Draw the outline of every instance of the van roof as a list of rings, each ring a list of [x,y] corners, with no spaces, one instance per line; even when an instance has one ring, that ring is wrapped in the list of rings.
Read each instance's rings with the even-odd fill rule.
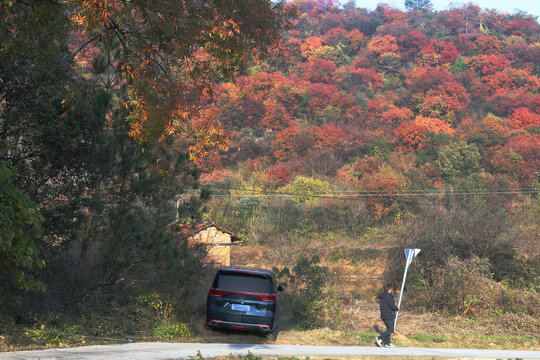
[[[217,270],[220,272],[240,272],[253,274],[270,276],[274,277],[274,273],[270,270],[261,268],[241,267],[233,266],[235,267],[223,267]]]

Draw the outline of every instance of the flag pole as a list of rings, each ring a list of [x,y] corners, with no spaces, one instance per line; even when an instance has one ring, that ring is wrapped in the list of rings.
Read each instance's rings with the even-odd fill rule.
[[[401,303],[404,290],[404,287],[406,279],[408,268],[409,266],[417,255],[421,250],[422,249],[404,249],[406,257],[406,264],[401,287],[400,294],[397,307],[401,309]],[[394,330],[395,330],[399,313],[399,311],[396,311],[396,316],[394,320]]]
[[[401,304],[404,287],[408,269],[410,262],[409,258],[411,257],[412,253],[413,252],[408,252],[406,262],[405,269],[402,281],[400,293],[398,303],[398,309],[400,308]],[[394,330],[395,330],[399,313],[397,310],[396,315],[396,316],[394,320]]]

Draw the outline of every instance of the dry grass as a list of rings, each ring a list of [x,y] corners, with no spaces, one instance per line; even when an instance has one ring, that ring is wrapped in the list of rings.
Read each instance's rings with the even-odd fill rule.
[[[343,298],[344,304],[341,310],[344,320],[339,330],[321,329],[306,331],[297,331],[291,313],[282,308],[282,312],[286,314],[286,323],[276,343],[281,344],[354,345],[373,345],[373,339],[385,326],[379,318],[378,305],[375,298],[383,283],[383,272],[386,267],[386,249],[382,248],[367,247],[361,243],[355,244],[348,242],[331,244],[313,242],[309,244],[276,244],[276,246],[265,246],[258,244],[248,244],[237,249],[232,255],[232,264],[270,268],[274,266],[281,267],[285,266],[292,267],[300,257],[315,254],[321,255],[321,264],[329,267],[336,275],[336,288]],[[540,350],[540,324],[539,320],[527,314],[501,313],[471,316],[455,316],[418,312],[408,312],[406,308],[400,314],[396,333],[392,341],[400,346],[512,349]],[[229,342],[242,342],[265,343],[265,339],[257,336],[239,333],[231,334],[203,330],[200,335],[202,341]]]

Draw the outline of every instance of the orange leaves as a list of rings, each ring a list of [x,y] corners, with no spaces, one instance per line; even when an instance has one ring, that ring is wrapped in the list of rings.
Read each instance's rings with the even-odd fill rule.
[[[390,35],[386,35],[382,36],[378,35],[372,38],[368,43],[367,48],[370,52],[376,55],[381,55],[388,52],[396,52],[399,48],[397,42],[396,37]]]
[[[278,103],[269,102],[265,104],[265,115],[261,121],[261,125],[271,129],[277,130],[285,128],[292,124],[292,120],[290,116],[284,106]]]
[[[187,132],[182,129],[184,133],[190,134],[191,144],[189,147],[189,155],[190,159],[197,163],[208,154],[217,152],[228,148],[228,135],[223,129],[220,123],[216,119],[217,109],[210,109],[212,110],[202,111],[193,121],[187,122],[190,126]]]
[[[438,134],[442,133],[448,135],[454,135],[454,130],[448,123],[436,118],[417,116],[414,121],[403,124],[394,131],[395,136],[395,140],[398,144],[398,149],[403,152],[418,152],[422,150],[426,144],[424,143],[426,139],[426,132],[430,132]]]
[[[502,70],[510,64],[509,60],[503,55],[478,55],[466,59],[465,64],[476,71],[480,72],[482,76],[483,75],[493,74],[497,72]]]
[[[312,37],[307,38],[301,46],[300,48],[301,52],[300,52],[302,57],[309,59],[310,58],[315,54],[316,50],[323,46],[321,37],[312,36]]]
[[[126,6],[125,2],[118,0],[84,0],[80,1],[72,0],[67,0],[66,3],[76,9],[72,14],[72,21],[81,28],[82,32],[87,32],[92,31],[94,27],[99,26],[105,27],[114,14]]]
[[[478,53],[483,54],[491,55],[492,54],[500,54],[504,46],[500,40],[495,36],[485,35],[487,36],[481,36],[476,39],[475,44],[475,49]]]
[[[413,115],[412,111],[407,108],[392,107],[380,114],[381,122],[384,124],[394,125],[398,125],[407,121],[411,119]]]
[[[446,122],[436,118],[425,117],[421,116],[417,116],[415,119],[415,123],[419,125],[424,127],[428,131],[436,133],[443,133],[449,135],[454,135],[454,129],[450,127],[450,125]]]
[[[296,153],[297,154],[307,149],[306,137],[301,129],[294,125],[289,127],[276,133],[276,137],[272,142],[272,148],[274,152],[274,156],[277,160],[282,161],[287,159]]]
[[[305,63],[300,66],[304,72],[304,79],[312,82],[316,82],[327,83],[331,82],[333,76],[336,71],[336,66],[333,62],[326,60],[318,58],[313,58],[312,60]]]
[[[357,29],[352,29],[347,36],[348,39],[351,47],[353,50],[358,51],[365,42],[366,38],[364,34]]]
[[[325,108],[329,104],[331,99],[334,94],[338,92],[338,87],[333,84],[316,83],[309,85],[309,89],[311,97],[309,104],[310,108],[315,111],[321,110]]]
[[[509,126],[513,129],[520,129],[527,130],[533,127],[540,127],[540,114],[534,113],[530,109],[523,107],[515,109],[509,121]]]
[[[424,126],[417,124],[413,121],[405,124],[403,124],[394,131],[395,137],[395,141],[399,144],[398,147],[399,150],[405,152],[417,152],[421,150],[423,146],[423,142],[426,136],[426,129]]]
[[[391,196],[400,192],[399,183],[391,172],[387,171],[380,171],[373,174],[365,174],[362,178],[359,185],[360,189],[372,195],[368,199],[368,207],[375,220],[378,220],[387,215],[392,211],[397,209],[396,196]],[[384,196],[376,196],[379,194]]]
[[[315,141],[314,148],[330,148],[337,149],[338,147],[343,141],[352,140],[342,129],[338,127],[334,124],[328,124],[321,126],[315,126],[310,129],[312,134],[314,135]]]

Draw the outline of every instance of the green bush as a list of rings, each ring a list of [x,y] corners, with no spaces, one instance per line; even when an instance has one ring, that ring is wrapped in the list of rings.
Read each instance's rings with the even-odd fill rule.
[[[416,280],[411,299],[419,306],[423,306],[431,311],[439,311],[453,313],[473,314],[486,309],[493,305],[494,300],[489,270],[489,260],[473,257],[464,261],[452,255],[443,266],[435,270],[432,275],[432,282],[429,284],[425,282],[422,288]]]
[[[279,279],[285,281],[290,289],[289,295],[294,305],[294,314],[296,318],[299,329],[308,329],[322,327],[335,327],[339,325],[342,319],[340,309],[342,302],[339,296],[333,289],[333,282],[334,274],[330,271],[328,267],[319,265],[320,259],[318,255],[315,255],[310,259],[303,257],[297,263],[291,272],[288,268],[279,269],[273,268]]]
[[[163,340],[171,339],[176,338],[189,338],[191,334],[189,327],[185,323],[177,322],[172,319],[163,319],[156,324],[152,330],[152,335],[156,338]]]

